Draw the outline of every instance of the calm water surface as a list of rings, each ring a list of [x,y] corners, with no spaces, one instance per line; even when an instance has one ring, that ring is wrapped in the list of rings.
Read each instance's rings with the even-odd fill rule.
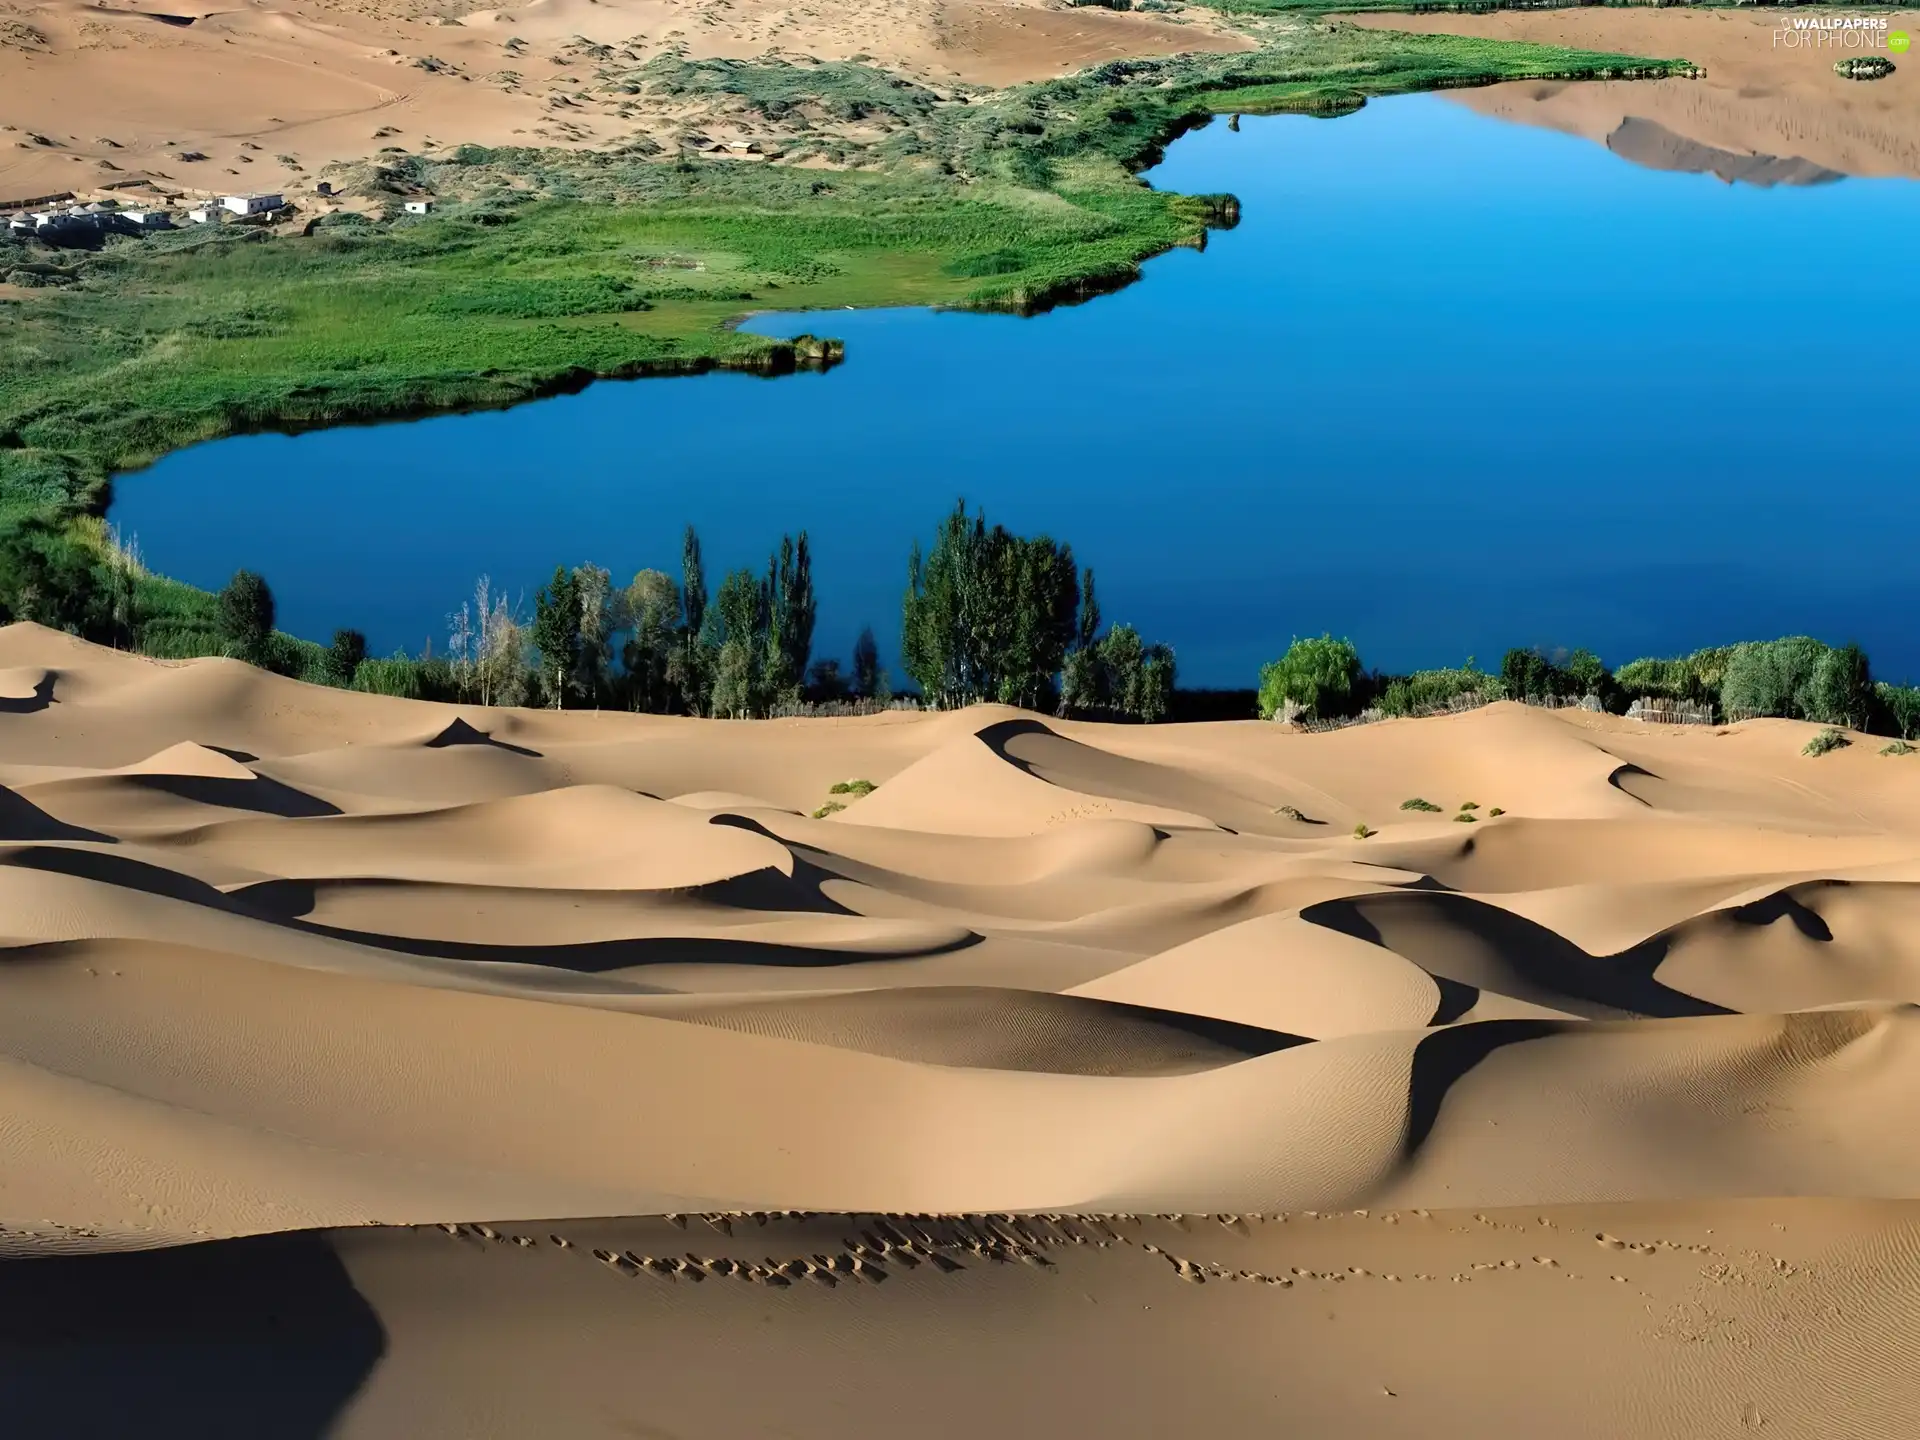
[[[1244,222],[1199,252],[1165,255],[1128,291],[1034,319],[899,310],[767,317],[760,329],[843,336],[848,362],[831,373],[767,380],[731,375],[609,384],[500,413],[204,444],[119,481],[113,517],[158,569],[212,587],[242,564],[268,575],[286,628],[317,638],[353,624],[381,650],[443,643],[445,619],[483,571],[529,593],[558,562],[677,571],[681,527],[700,527],[711,573],[764,560],[782,530],[810,530],[821,597],[817,652],[845,654],[863,622],[893,651],[908,548],[962,494],[1014,529],[1062,535],[1098,571],[1105,613],[1176,646],[1185,684],[1241,685],[1295,633],[1349,633],[1369,661],[1392,669],[1493,659],[1509,644],[1589,645],[1611,661],[1799,630],[1867,645],[1883,674],[1920,674],[1916,475],[1912,277],[1893,261],[1920,236],[1920,184],[1874,180],[1769,190],[1638,168],[1588,141],[1490,119],[1434,97],[1402,97],[1332,122],[1290,117],[1217,124],[1180,140],[1150,179],[1164,189],[1239,194]]]

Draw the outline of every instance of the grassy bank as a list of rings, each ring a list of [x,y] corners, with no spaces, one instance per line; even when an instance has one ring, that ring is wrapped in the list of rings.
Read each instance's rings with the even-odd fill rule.
[[[718,366],[773,371],[834,360],[834,346],[753,338],[733,327],[749,311],[934,304],[1030,310],[1126,283],[1146,256],[1191,243],[1234,214],[1230,200],[1159,193],[1134,178],[1171,138],[1217,112],[1341,111],[1379,95],[1522,78],[1676,74],[1685,64],[1536,46],[1299,25],[1270,51],[1114,64],[1050,83],[901,106],[897,126],[867,169],[836,172],[642,154],[464,150],[440,158],[395,157],[368,179],[375,191],[427,186],[444,197],[440,215],[326,225],[305,236],[237,229],[112,244],[95,254],[0,245],[0,279],[31,288],[0,299],[0,528],[30,517],[75,517],[104,508],[108,476],[199,440],[252,429],[293,428],[509,403],[602,377],[684,372]],[[807,86],[848,86],[847,68],[708,61],[674,80],[787,103]]]

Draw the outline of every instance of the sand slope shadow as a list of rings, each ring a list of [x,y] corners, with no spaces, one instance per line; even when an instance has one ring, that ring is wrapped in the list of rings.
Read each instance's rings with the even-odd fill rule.
[[[464,719],[457,717],[441,731],[425,742],[425,748],[436,749],[467,745],[491,747],[529,758],[544,758],[541,752],[499,739],[488,732],[479,730]]]
[[[736,965],[787,968],[833,968],[879,961],[918,959],[954,953],[982,943],[976,932],[941,944],[847,950],[719,936],[653,936],[609,939],[570,944],[536,945],[493,944],[396,935],[331,926],[312,921],[282,920],[287,927],[313,935],[418,958],[542,966],[588,974],[665,965]]]
[[[39,843],[59,841],[80,841],[115,844],[115,837],[58,820],[13,790],[0,785],[0,843]]]
[[[30,694],[23,696],[0,696],[0,714],[30,714],[44,711],[53,704],[57,676],[55,672],[49,671],[36,681]]]
[[[5,1395],[4,1433],[12,1440],[289,1440],[317,1440],[329,1433],[386,1351],[386,1332],[324,1236],[308,1233],[227,1240],[156,1250],[0,1261],[0,1393]]]
[[[1243,1023],[1150,1006],[1046,992],[993,987],[928,986],[827,995],[747,998],[671,1006],[650,1013],[725,1029],[823,1044],[932,1065],[1093,1076],[1161,1076],[1209,1070],[1311,1042],[1308,1038]]]
[[[1435,1031],[1422,1039],[1414,1049],[1410,1073],[1407,1121],[1400,1154],[1403,1163],[1413,1161],[1431,1133],[1450,1089],[1494,1052],[1508,1045],[1538,1039],[1565,1031],[1571,1022],[1524,1019],[1508,1019],[1477,1022]]]
[[[1398,891],[1320,902],[1300,912],[1305,920],[1387,948],[1436,977],[1592,1019],[1623,1017],[1674,1018],[1731,1013],[1727,1008],[1668,987],[1653,976],[1659,956],[1632,950],[1613,956],[1594,956],[1549,928],[1500,907],[1461,894],[1436,891]]]
[[[122,781],[202,805],[245,811],[287,819],[320,818],[344,813],[333,804],[265,775],[247,779],[211,776],[148,773],[125,776]]]

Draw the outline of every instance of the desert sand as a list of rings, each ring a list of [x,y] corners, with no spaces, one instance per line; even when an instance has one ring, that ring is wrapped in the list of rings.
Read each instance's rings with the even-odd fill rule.
[[[1208,10],[1171,18],[1020,0],[850,0],[818,6],[775,0],[542,0],[498,10],[436,0],[113,0],[0,0],[0,203],[149,179],[167,193],[215,193],[283,187],[306,192],[326,166],[360,161],[390,147],[417,153],[463,144],[601,147],[697,127],[718,134],[715,116],[633,97],[621,88],[639,65],[662,55],[869,61],[937,85],[1002,85],[1061,74],[1117,57],[1253,47]]]
[[[1657,168],[1718,174],[1723,180],[1764,184],[1814,183],[1840,175],[1920,177],[1920,66],[1899,59],[1896,73],[1870,84],[1844,79],[1833,72],[1833,61],[1867,51],[1777,47],[1773,32],[1791,27],[1795,14],[1832,14],[1827,11],[1592,7],[1483,15],[1391,15],[1354,17],[1355,23],[1396,30],[1456,34],[1575,46],[1637,55],[1686,57],[1706,71],[1700,79],[1585,83],[1519,82],[1455,93],[1448,98],[1489,115],[1564,131],[1607,145],[1632,161]],[[1920,30],[1920,12],[1874,12],[1894,29]]]
[[[222,659],[159,663],[21,624],[0,630],[0,1375],[27,1435],[657,1436],[1300,1435],[1910,1435],[1920,1323],[1920,760],[1881,757],[1870,738],[1816,760],[1799,753],[1813,727],[1776,720],[1688,730],[1515,706],[1303,735],[1255,722],[1149,727],[1083,725],[1001,708],[754,723],[442,706],[312,688]],[[837,780],[877,787],[814,819]]]

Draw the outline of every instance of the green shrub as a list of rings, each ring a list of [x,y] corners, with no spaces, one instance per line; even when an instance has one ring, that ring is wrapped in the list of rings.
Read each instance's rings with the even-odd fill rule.
[[[1440,813],[1442,808],[1420,797],[1415,797],[1402,802],[1400,809],[1404,811],[1416,811],[1432,813]]]
[[[1720,688],[1720,705],[1730,714],[1810,719],[1816,711],[1815,680],[1829,649],[1812,637],[1798,636],[1765,642],[1750,642],[1733,647]]]
[[[1354,827],[1353,834],[1354,838],[1361,840],[1370,838],[1377,833],[1369,827],[1362,821]]]
[[[1857,644],[1850,643],[1820,656],[1810,683],[1807,702],[1808,719],[1864,731],[1880,707],[1867,656]]]
[[[1818,733],[1803,748],[1804,755],[1817,757],[1848,746],[1852,743],[1845,733],[1835,728],[1828,728]]]
[[[843,811],[846,807],[842,802],[830,800],[814,811],[811,818],[824,819],[835,813]]]
[[[1508,697],[1501,678],[1476,670],[1470,661],[1466,667],[1423,671],[1390,680],[1385,685],[1377,706],[1384,715],[1398,717],[1426,713],[1466,698],[1483,703]]]
[[[1354,713],[1352,705],[1363,674],[1358,652],[1348,639],[1335,640],[1328,634],[1318,638],[1294,638],[1286,654],[1262,667],[1257,701],[1261,718],[1272,720],[1289,700],[1310,718],[1325,718]]]
[[[1909,740],[1920,738],[1920,687],[1880,683],[1875,685],[1875,695],[1880,716],[1885,720],[1888,730],[1900,739]]]
[[[874,782],[864,779],[855,779],[847,781],[837,782],[830,787],[830,794],[838,795],[847,794],[857,797],[864,797],[877,788]]]
[[[1504,809],[1500,807],[1493,807],[1487,811],[1489,818],[1501,816],[1506,813]]]
[[[1883,756],[1903,756],[1914,752],[1915,747],[1903,739],[1897,739],[1881,749],[1879,753]]]
[[[1453,817],[1454,821],[1460,823],[1477,823],[1478,817],[1471,812],[1463,811]]]
[[[1474,811],[1480,808],[1478,802],[1469,801],[1461,803],[1459,808],[1463,811]]]
[[[423,698],[418,663],[404,654],[397,653],[384,659],[365,658],[357,667],[351,688],[361,692],[412,699]]]

